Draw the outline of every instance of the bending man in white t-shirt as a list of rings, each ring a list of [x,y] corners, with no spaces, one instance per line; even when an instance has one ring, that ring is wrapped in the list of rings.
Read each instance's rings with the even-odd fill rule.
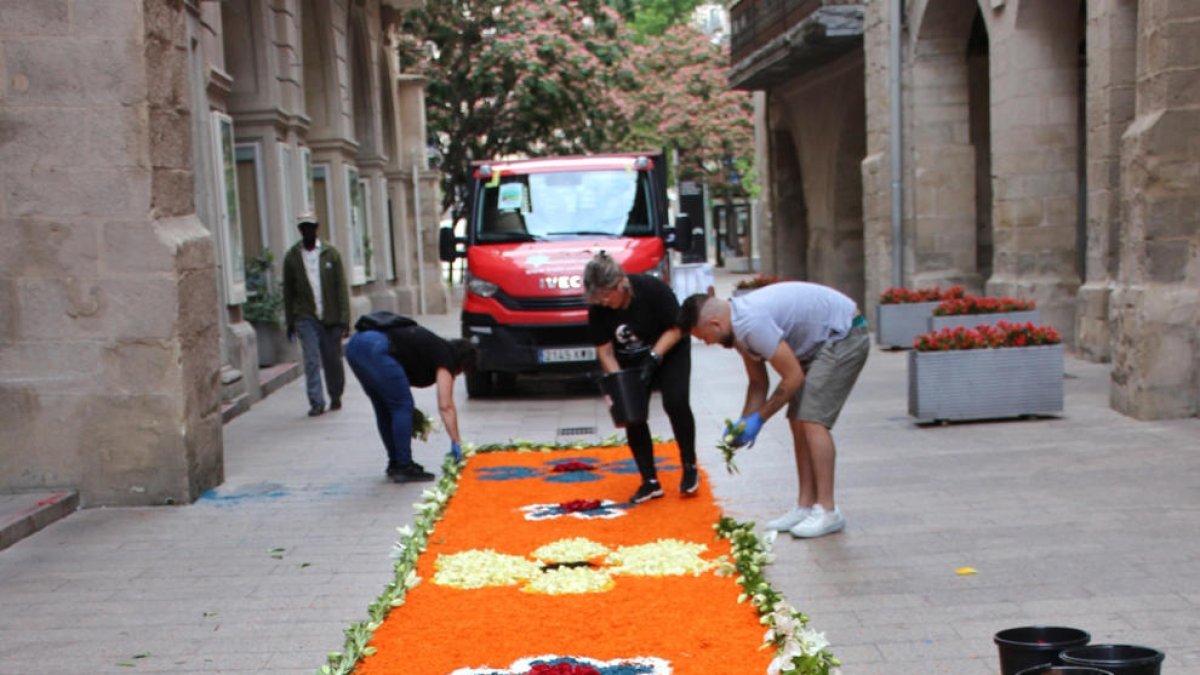
[[[835,446],[830,432],[871,350],[868,328],[852,299],[831,288],[803,281],[771,284],[729,301],[704,294],[692,295],[683,302],[679,322],[682,328],[703,342],[737,349],[743,359],[749,380],[743,412],[737,424],[745,428],[733,441],[734,445],[752,445],[766,420],[785,406],[793,438],[799,488],[797,504],[785,514],[767,523],[768,528],[807,538],[823,536],[842,530],[846,522],[834,499]],[[769,397],[767,363],[779,374],[781,381]]]

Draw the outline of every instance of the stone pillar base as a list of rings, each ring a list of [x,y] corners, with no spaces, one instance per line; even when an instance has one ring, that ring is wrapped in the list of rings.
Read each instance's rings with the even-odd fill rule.
[[[1111,360],[1112,353],[1109,305],[1113,289],[1109,281],[1090,282],[1080,287],[1076,302],[1075,345],[1077,356],[1090,361],[1105,363]]]
[[[1115,410],[1138,419],[1167,419],[1192,417],[1200,414],[1200,338],[1195,330],[1200,321],[1200,289],[1147,284],[1118,287],[1113,291],[1109,308],[1114,336],[1111,405]]]

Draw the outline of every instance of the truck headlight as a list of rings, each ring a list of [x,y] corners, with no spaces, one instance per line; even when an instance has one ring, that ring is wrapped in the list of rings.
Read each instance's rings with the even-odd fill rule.
[[[646,270],[645,274],[652,276],[664,281],[668,281],[667,276],[668,258],[669,252],[663,255],[663,257],[658,264],[653,267]]]
[[[472,274],[468,273],[467,278],[467,287],[470,292],[485,298],[490,297],[496,293],[499,288],[497,284],[487,281]]]

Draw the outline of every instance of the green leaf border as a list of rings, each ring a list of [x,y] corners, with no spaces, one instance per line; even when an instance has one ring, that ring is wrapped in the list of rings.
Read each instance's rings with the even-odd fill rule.
[[[459,461],[447,454],[442,466],[442,476],[434,487],[424,490],[421,501],[413,505],[417,517],[412,525],[397,528],[400,536],[393,549],[394,578],[368,607],[368,619],[353,624],[344,631],[345,641],[342,652],[331,652],[317,675],[351,675],[361,659],[376,652],[369,641],[392,609],[403,605],[409,591],[421,582],[416,573],[417,560],[426,550],[429,539],[455,492],[467,459],[476,454],[501,451],[548,452],[625,445],[626,438],[614,434],[602,439],[570,443],[548,443],[526,440],[465,447],[463,460]],[[768,547],[755,533],[753,521],[740,522],[723,516],[713,527],[719,537],[730,541],[734,560],[720,573],[737,575],[736,580],[743,589],[739,602],[750,601],[760,616],[760,622],[769,628],[762,649],[774,648],[777,661],[782,660],[779,675],[836,675],[840,663],[825,646],[810,650],[812,636],[824,637],[808,629],[808,617],[792,608],[764,577],[763,570],[773,560]],[[779,626],[792,626],[793,630],[778,630]],[[791,648],[790,659],[784,652]]]

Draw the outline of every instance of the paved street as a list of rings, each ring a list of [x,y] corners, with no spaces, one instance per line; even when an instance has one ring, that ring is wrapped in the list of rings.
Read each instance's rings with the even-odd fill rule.
[[[837,427],[839,503],[849,522],[845,532],[812,542],[779,538],[771,578],[831,641],[847,675],[984,675],[999,672],[992,635],[1002,628],[1039,623],[1074,626],[1091,632],[1094,642],[1146,644],[1167,651],[1163,674],[1200,674],[1200,670],[1200,419],[1140,423],[1109,410],[1107,367],[1067,358],[1066,414],[1054,419],[918,427],[906,415],[905,353],[875,350]],[[351,379],[343,411],[307,419],[302,379],[283,388],[225,427],[225,483],[212,495],[189,506],[93,509],[77,512],[0,552],[0,673],[21,675],[150,672],[193,673],[313,673],[342,642],[342,628],[361,619],[392,573],[388,554],[398,526],[409,522],[421,488],[384,482],[384,456],[367,399]],[[714,446],[724,419],[739,413],[745,377],[734,352],[696,344],[692,387],[702,460],[729,515],[762,521],[787,508],[795,493],[790,438],[782,419],[769,422],[755,447],[740,457],[741,475],[726,475]],[[613,430],[597,395],[577,382],[522,382],[516,397],[471,401],[458,384],[462,433],[471,442],[488,443],[514,438],[566,440],[560,432],[605,436]],[[434,467],[449,445],[443,433],[416,447],[417,460]],[[456,315],[422,319],[443,335],[458,334]],[[656,398],[650,428],[659,435],[671,435]],[[435,411],[433,390],[417,391],[418,407]],[[736,277],[720,274],[718,291],[726,297]],[[955,574],[963,566],[978,570],[968,577]]]

